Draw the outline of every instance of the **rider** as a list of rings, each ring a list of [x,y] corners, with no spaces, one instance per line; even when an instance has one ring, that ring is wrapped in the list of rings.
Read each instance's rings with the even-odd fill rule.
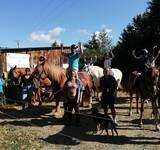
[[[71,53],[67,54],[69,53],[64,53],[63,51],[63,47],[61,50],[62,54],[64,57],[68,57],[69,65],[68,70],[73,69],[76,71],[76,75],[78,73],[79,67],[79,59],[81,54],[83,54],[83,49],[81,48],[81,44],[79,41],[78,46],[74,45],[76,44],[72,44],[70,48],[71,48]],[[77,51],[78,47],[80,51],[80,52]]]
[[[109,68],[110,70],[111,66],[111,62],[114,57],[114,55],[112,51],[108,52],[106,52],[105,57],[104,64],[104,68]]]
[[[134,87],[138,77],[142,77],[144,73],[145,69],[146,62],[148,58],[148,50],[146,49],[142,49],[139,56],[136,56],[135,54],[135,50],[132,51],[132,54],[134,58],[137,62],[136,63],[136,70],[132,72],[135,76],[133,84]]]

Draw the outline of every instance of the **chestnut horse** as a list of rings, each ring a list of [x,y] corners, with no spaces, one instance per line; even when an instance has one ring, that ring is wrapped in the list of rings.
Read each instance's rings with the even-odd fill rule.
[[[138,108],[138,101],[139,97],[141,101],[140,116],[139,121],[139,125],[141,125],[143,124],[142,120],[144,109],[144,104],[145,100],[149,98],[151,102],[152,106],[152,111],[155,118],[156,129],[159,130],[160,130],[160,128],[158,124],[159,122],[159,115],[160,115],[158,110],[158,106],[156,101],[157,101],[158,82],[159,74],[159,70],[155,67],[149,67],[151,68],[146,67],[145,70],[144,75],[141,75],[140,78],[138,78],[135,86],[133,90],[132,86],[134,81],[133,74],[130,74],[129,79],[129,83],[130,105],[130,116],[132,112],[132,96],[134,92],[136,94],[137,102],[137,110]]]
[[[56,102],[56,108],[55,112],[59,112],[60,110],[60,103],[59,105],[60,100],[60,96],[64,95],[63,94],[63,87],[66,80],[67,79],[66,74],[66,69],[62,68],[63,67],[56,66],[52,63],[46,61],[44,64],[39,64],[34,70],[34,75],[38,77],[41,84],[42,85],[48,85],[50,84],[53,90],[54,97]],[[86,103],[90,106],[92,105],[92,99],[91,95],[92,87],[92,78],[88,73],[84,72],[78,72],[78,75],[83,84],[85,88],[85,91],[83,92],[82,105]]]

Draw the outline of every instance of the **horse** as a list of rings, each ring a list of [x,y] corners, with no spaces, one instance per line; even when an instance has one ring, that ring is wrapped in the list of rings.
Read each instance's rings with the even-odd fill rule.
[[[133,73],[129,75],[129,85],[130,103],[129,113],[131,116],[132,112],[132,102],[133,96],[132,98],[133,93],[136,93],[137,105],[137,113],[138,111],[138,99],[140,98],[141,103],[140,112],[139,124],[140,126],[143,125],[142,117],[143,117],[144,108],[144,104],[145,100],[149,98],[151,102],[152,106],[152,113],[153,113],[155,118],[154,118],[157,131],[158,130],[160,130],[160,128],[158,124],[159,123],[159,119],[158,119],[160,114],[159,113],[158,109],[157,102],[156,102],[158,98],[157,99],[158,84],[159,72],[157,68],[155,67],[145,67],[145,71],[143,75],[142,75],[137,79],[136,84],[134,82]],[[135,85],[133,89],[133,87],[134,83]]]
[[[59,66],[57,66],[52,63],[46,61],[45,63],[37,65],[37,66],[34,71],[34,74],[39,77],[39,82],[40,80],[41,85],[45,85],[48,84],[49,86],[48,82],[51,82],[50,86],[52,87],[54,96],[56,103],[56,108],[55,113],[61,112],[60,111],[60,96],[64,95],[63,94],[63,90],[64,84],[67,78],[66,74],[67,72],[67,70]],[[91,89],[92,91],[92,77],[88,74],[85,72],[78,72],[78,76],[79,78],[82,82],[85,88],[85,90],[83,93],[82,104],[83,106],[87,102],[90,108],[92,104]]]
[[[20,83],[20,77],[26,74],[26,73],[25,69],[27,68],[17,68],[16,66],[12,68],[11,68],[8,73],[8,80],[7,78],[8,83],[7,81],[8,86],[13,86],[11,85],[15,84],[19,85]],[[35,85],[34,87],[33,96],[32,103],[35,104],[37,100],[39,103],[38,105],[40,106],[42,105],[41,90],[41,88],[36,84],[38,83],[36,79],[35,78],[33,84]],[[31,72],[32,73],[34,69],[32,68],[30,68]]]
[[[100,98],[99,94],[100,90],[100,79],[103,75],[103,68],[99,67],[100,66],[85,65],[82,70],[85,71],[91,75],[93,79],[95,90],[97,93],[97,100],[101,99]],[[120,85],[122,78],[122,73],[119,69],[115,68],[111,68],[109,71],[111,76],[115,77],[115,78],[117,82],[117,90],[120,89],[121,85]]]

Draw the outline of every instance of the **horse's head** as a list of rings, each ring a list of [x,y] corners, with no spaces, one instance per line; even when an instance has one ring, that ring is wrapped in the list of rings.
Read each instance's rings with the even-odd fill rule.
[[[87,64],[88,65],[85,64],[82,70],[82,71],[87,72],[89,72],[89,66],[91,65]]]
[[[18,77],[24,73],[24,69],[20,70],[22,69],[16,67],[16,66],[12,68],[11,68],[8,73],[8,79],[10,79],[17,78],[15,79],[20,78]],[[22,70],[23,70],[23,71],[22,72]]]
[[[34,70],[34,75],[41,83],[41,85],[46,85],[46,82],[48,86],[49,85],[49,81],[51,85],[52,82],[52,86],[57,85],[58,85],[62,88],[66,79],[66,69],[62,68],[58,66],[56,66],[52,63],[48,62],[43,63],[45,64],[41,64],[37,65],[37,66]]]
[[[36,82],[40,82],[41,86],[46,86],[44,85],[48,86],[51,85],[51,81],[49,79],[48,70],[47,72],[45,65],[47,64],[45,63],[43,64],[38,64],[35,68],[33,72],[33,74],[36,80]]]

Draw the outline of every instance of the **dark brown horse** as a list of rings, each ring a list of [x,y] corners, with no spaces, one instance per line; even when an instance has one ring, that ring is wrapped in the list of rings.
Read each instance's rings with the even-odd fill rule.
[[[141,75],[137,80],[137,82],[133,90],[132,86],[134,81],[133,74],[129,76],[129,84],[130,90],[129,88],[130,98],[130,115],[132,111],[132,96],[134,92],[135,92],[137,99],[137,110],[138,108],[138,100],[140,96],[141,104],[140,113],[139,124],[141,125],[143,124],[142,120],[144,109],[144,104],[145,100],[149,98],[152,104],[152,112],[153,112],[156,125],[156,129],[158,130],[160,129],[158,125],[159,121],[159,113],[157,104],[156,99],[157,101],[157,93],[158,87],[157,87],[159,75],[159,70],[155,67],[149,67],[151,68],[146,67],[145,70],[144,75]]]
[[[133,98],[133,94],[135,94],[136,102],[136,113],[139,114],[139,110],[137,109],[139,109],[139,105],[140,93],[137,91],[140,89],[135,88],[135,80],[134,82],[136,74],[133,72],[129,75],[128,85],[128,89],[130,97],[130,103],[129,112],[129,116],[133,115],[132,114],[132,110]]]
[[[56,66],[52,63],[46,62],[44,64],[38,65],[37,66],[34,71],[34,75],[38,77],[40,82],[41,82],[41,85],[49,85],[51,84],[53,90],[55,101],[56,99],[56,108],[55,112],[59,112],[60,110],[60,103],[59,105],[60,100],[60,96],[62,96],[63,92],[63,87],[66,80],[67,79],[66,74],[66,69],[62,68],[58,66]],[[82,105],[86,103],[88,103],[89,106],[91,106],[92,102],[91,92],[92,90],[92,77],[88,74],[85,72],[79,72],[78,75],[83,84],[85,88],[85,90],[83,94],[82,103]]]

